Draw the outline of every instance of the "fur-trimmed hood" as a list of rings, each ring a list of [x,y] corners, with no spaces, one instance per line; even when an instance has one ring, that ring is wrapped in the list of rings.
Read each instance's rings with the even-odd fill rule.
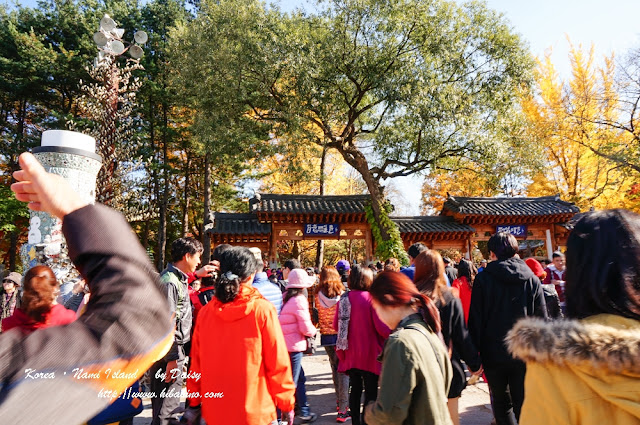
[[[581,320],[562,320],[550,322],[534,318],[523,319],[514,326],[505,339],[509,350],[513,356],[528,362],[552,362],[559,365],[572,364],[588,368],[609,370],[614,373],[625,373],[640,374],[640,321],[613,315],[602,314]]]

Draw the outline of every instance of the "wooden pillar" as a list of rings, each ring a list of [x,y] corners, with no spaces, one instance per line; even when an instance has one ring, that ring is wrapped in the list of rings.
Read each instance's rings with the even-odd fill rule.
[[[364,230],[365,240],[365,259],[367,263],[373,261],[373,252],[372,233],[370,228],[368,228]]]
[[[269,242],[269,263],[273,263],[277,262],[277,243],[279,230],[272,224],[272,227]]]
[[[547,256],[549,260],[552,260],[553,246],[551,238],[551,233],[550,229],[546,229],[546,240]]]

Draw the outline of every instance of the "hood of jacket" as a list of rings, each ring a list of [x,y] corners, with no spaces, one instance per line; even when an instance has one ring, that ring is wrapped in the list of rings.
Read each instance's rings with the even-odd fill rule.
[[[491,261],[483,271],[484,272],[488,273],[495,279],[500,282],[510,284],[510,283],[522,285],[522,282],[535,276],[531,270],[523,260],[519,258],[513,257],[503,260]]]
[[[551,362],[561,366],[570,364],[575,368],[591,375],[593,370],[602,370],[617,374],[640,374],[640,321],[610,314],[602,314],[579,320],[563,320],[548,322],[533,318],[522,319],[514,326],[505,339],[510,352],[515,356],[527,362]]]
[[[251,286],[241,285],[239,291],[236,297],[233,301],[226,303],[222,303],[215,295],[210,302],[204,307],[207,308],[213,309],[213,314],[218,316],[221,319],[229,322],[238,320],[246,317],[255,307],[256,300],[264,299],[258,290]]]
[[[560,271],[556,268],[556,266],[552,263],[547,266],[547,269],[553,272],[562,273],[564,273],[566,270],[566,266],[564,270]]]
[[[335,296],[337,297],[330,298],[323,293],[322,291],[318,291],[317,296],[318,296],[318,300],[320,304],[323,308],[330,308],[337,304],[340,299],[341,295]]]

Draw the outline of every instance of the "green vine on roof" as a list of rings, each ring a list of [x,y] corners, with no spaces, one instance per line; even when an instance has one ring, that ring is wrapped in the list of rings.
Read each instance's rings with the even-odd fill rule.
[[[392,210],[392,206],[388,201],[380,204],[380,217],[378,222],[376,219],[371,204],[368,203],[364,206],[367,220],[371,227],[372,232],[376,245],[376,253],[377,257],[384,261],[389,258],[396,258],[404,265],[409,265],[409,260],[404,248],[400,233],[396,223],[393,222],[389,216]],[[389,240],[383,240],[381,232],[381,228],[385,229],[390,238]]]

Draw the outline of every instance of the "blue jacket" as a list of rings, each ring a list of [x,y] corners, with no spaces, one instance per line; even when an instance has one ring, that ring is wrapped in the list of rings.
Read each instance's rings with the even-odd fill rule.
[[[415,266],[412,265],[410,266],[400,270],[400,272],[404,274],[408,277],[413,281],[414,276],[415,272]]]
[[[265,272],[260,272],[255,275],[253,283],[253,287],[257,289],[263,297],[274,305],[279,316],[282,307],[283,301],[283,297],[279,287],[275,283],[270,282]]]

